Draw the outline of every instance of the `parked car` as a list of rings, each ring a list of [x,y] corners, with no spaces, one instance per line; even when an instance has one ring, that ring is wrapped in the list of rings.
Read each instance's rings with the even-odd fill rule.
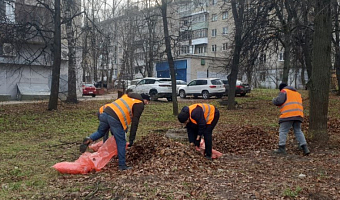
[[[133,86],[129,88],[129,91],[137,93],[142,94],[142,93],[149,94],[151,98],[151,100],[156,100],[159,98],[165,98],[169,101],[172,101],[172,94],[171,79],[169,78],[164,78],[146,77],[148,78],[144,78],[137,83],[133,88]]]
[[[128,85],[127,90],[127,92],[129,92],[133,90],[135,88],[139,81],[143,80],[141,79],[133,79],[135,80],[131,80],[130,85]]]
[[[129,80],[119,80],[121,81],[117,80],[114,82],[114,88],[121,89],[123,89],[124,86],[126,90],[131,83],[131,81]]]
[[[179,94],[179,88],[182,86],[188,85],[186,84],[188,83],[182,80],[176,80],[176,91],[178,96]]]
[[[97,88],[102,88],[100,87],[107,88],[107,82],[105,81],[99,81],[97,82],[93,85]]]
[[[96,90],[96,86],[95,88],[94,84],[83,84],[82,87],[82,95],[85,96],[90,96],[95,97],[97,92]]]
[[[207,99],[211,97],[212,96],[216,96],[217,98],[221,98],[225,92],[225,89],[223,84],[221,80],[217,78],[204,78],[200,79],[196,79],[190,82],[185,86],[181,86],[179,89],[179,94],[181,98],[186,98],[186,96],[191,95],[193,95],[196,99],[199,95],[203,97],[203,99]]]
[[[246,94],[251,92],[251,89],[249,85],[248,84],[244,84],[242,81],[238,80],[236,82],[236,86],[235,95],[239,94],[241,96],[245,96]],[[225,91],[227,96],[228,94],[229,88],[229,84],[228,80],[224,79],[222,81],[225,87],[226,91]]]

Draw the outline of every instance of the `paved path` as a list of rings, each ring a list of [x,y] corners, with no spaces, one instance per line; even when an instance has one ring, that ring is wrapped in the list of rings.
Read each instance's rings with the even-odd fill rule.
[[[104,100],[113,100],[117,99],[118,94],[116,93],[109,93],[111,94],[97,95],[96,97],[88,96],[78,96],[78,101],[87,101]],[[19,104],[36,103],[43,102],[47,102],[50,100],[28,100],[22,101],[12,100],[10,101],[2,101],[1,100],[0,105]]]

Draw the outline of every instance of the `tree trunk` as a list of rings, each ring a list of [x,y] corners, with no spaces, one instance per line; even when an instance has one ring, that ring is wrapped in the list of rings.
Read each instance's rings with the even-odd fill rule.
[[[290,68],[290,55],[291,47],[290,34],[291,34],[289,30],[286,30],[284,34],[284,64],[282,80],[283,83],[289,84],[288,81],[289,74]]]
[[[230,110],[235,109],[235,101],[236,83],[239,67],[240,58],[240,54],[242,46],[243,23],[243,14],[244,10],[243,8],[244,4],[244,0],[242,0],[238,1],[239,6],[235,5],[237,4],[235,0],[233,0],[232,3],[232,11],[234,19],[235,27],[236,31],[235,32],[234,41],[235,39],[235,44],[232,61],[231,69],[231,73],[228,77],[229,84],[228,99],[228,109]]]
[[[65,101],[72,103],[77,103],[76,84],[76,71],[75,46],[75,42],[74,33],[72,25],[73,19],[72,21],[73,9],[74,5],[73,0],[67,0],[67,8],[66,12],[67,18],[66,29],[68,44],[68,52],[69,50],[68,57],[69,58],[68,65],[68,93],[67,100]]]
[[[340,45],[340,39],[339,28],[340,26],[338,17],[339,13],[339,7],[338,2],[337,0],[333,0],[333,6],[335,18],[334,25],[336,30],[334,34],[335,36],[335,40],[334,44],[335,48],[335,58],[334,67],[336,71],[336,75],[338,84],[338,91],[337,93],[340,97]]]
[[[53,60],[52,77],[51,92],[49,100],[48,109],[49,110],[57,110],[58,99],[59,89],[60,68],[61,62],[61,41],[60,12],[60,0],[55,0],[55,5],[54,22],[55,24],[53,50]]]
[[[174,61],[172,56],[170,39],[168,27],[167,16],[167,2],[166,0],[162,0],[161,10],[162,14],[163,25],[165,41],[167,57],[169,65],[171,77],[172,85],[172,93],[173,111],[173,115],[177,116],[178,114],[178,104],[177,99],[176,82],[176,78],[174,66]]]
[[[316,140],[321,144],[328,142],[329,136],[327,130],[327,119],[329,100],[330,73],[331,65],[331,39],[332,35],[331,24],[332,26],[330,6],[331,0],[316,0],[315,9],[315,13],[317,13],[314,20],[314,24],[313,53],[313,59],[312,74],[310,84],[310,116],[309,133],[312,139]]]
[[[336,73],[338,85],[338,89],[337,87],[338,91],[337,93],[340,97],[340,66],[337,66],[336,69]]]

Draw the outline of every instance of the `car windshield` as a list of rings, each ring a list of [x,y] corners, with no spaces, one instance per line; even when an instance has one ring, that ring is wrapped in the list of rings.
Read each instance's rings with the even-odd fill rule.
[[[85,84],[85,87],[94,87],[94,85],[92,84]]]
[[[187,83],[186,82],[181,80],[177,80],[176,83],[178,85],[186,85]]]
[[[141,80],[132,80],[130,85],[135,85]]]

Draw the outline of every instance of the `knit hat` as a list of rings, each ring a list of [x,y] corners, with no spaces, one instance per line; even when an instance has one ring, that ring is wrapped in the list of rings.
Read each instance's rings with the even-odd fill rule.
[[[148,101],[150,101],[150,96],[147,94],[142,93],[141,96],[142,98]]]
[[[279,88],[280,92],[283,88],[287,86],[287,84],[285,83],[281,83],[279,86]]]
[[[184,107],[183,107],[181,111],[178,115],[178,119],[180,123],[183,123],[187,121],[189,117],[189,110],[187,106],[186,106]]]

